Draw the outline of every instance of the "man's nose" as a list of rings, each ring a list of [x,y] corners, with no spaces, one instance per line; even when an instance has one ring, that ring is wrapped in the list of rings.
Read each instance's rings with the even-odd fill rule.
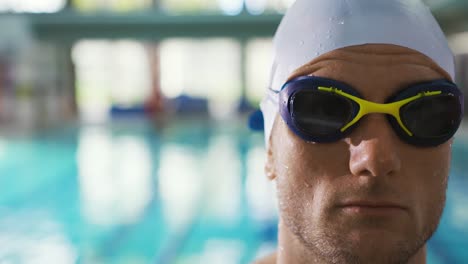
[[[400,154],[398,149],[401,144],[400,140],[383,114],[371,114],[362,119],[357,127],[349,137],[350,143],[350,170],[353,175],[358,176],[385,176],[394,174],[400,170],[401,166]]]

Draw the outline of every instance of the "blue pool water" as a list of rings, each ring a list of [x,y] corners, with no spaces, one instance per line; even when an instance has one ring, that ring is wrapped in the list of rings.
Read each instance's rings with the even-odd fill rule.
[[[181,264],[202,263],[247,263],[256,257],[273,250],[276,242],[276,210],[272,186],[263,175],[264,154],[262,136],[250,132],[238,122],[216,123],[199,120],[187,120],[176,123],[153,125],[142,122],[125,122],[104,126],[67,126],[32,136],[2,136],[0,142],[0,263],[171,263]],[[468,263],[468,175],[468,137],[464,129],[456,139],[446,208],[438,230],[429,243],[429,263]]]

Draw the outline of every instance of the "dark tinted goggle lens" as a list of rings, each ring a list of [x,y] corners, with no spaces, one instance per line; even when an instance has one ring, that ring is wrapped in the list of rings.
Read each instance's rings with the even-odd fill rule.
[[[461,108],[457,97],[447,94],[428,97],[424,97],[408,104],[401,108],[400,113],[403,122],[414,135],[415,137],[428,139],[433,138],[443,137],[452,133],[458,128],[460,120]]]
[[[291,97],[290,105],[293,115],[293,119],[300,130],[310,135],[317,136],[324,136],[336,133],[349,122],[352,120],[352,103],[344,97],[326,92],[315,90],[301,90]]]

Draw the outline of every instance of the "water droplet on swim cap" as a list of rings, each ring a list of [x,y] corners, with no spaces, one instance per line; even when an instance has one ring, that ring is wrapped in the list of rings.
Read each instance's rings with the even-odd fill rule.
[[[278,73],[272,73],[271,88],[278,90],[292,72],[280,69],[297,68],[312,60],[319,49],[318,41],[310,41],[309,36],[315,35],[317,39],[321,41],[324,47],[323,53],[349,46],[368,44],[393,44],[416,50],[429,57],[449,73],[453,78],[455,74],[453,55],[449,48],[444,35],[427,6],[419,0],[297,0],[286,13],[276,33],[274,40],[274,47],[275,61]],[[299,43],[299,39],[303,40],[308,44],[298,47],[294,43]]]

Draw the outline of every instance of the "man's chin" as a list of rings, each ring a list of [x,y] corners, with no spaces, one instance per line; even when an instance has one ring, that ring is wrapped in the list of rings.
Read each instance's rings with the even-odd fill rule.
[[[414,240],[417,235],[415,231],[415,227],[409,223],[406,218],[398,219],[400,221],[395,221],[381,218],[364,217],[360,218],[346,219],[349,221],[342,221],[331,223],[327,226],[327,230],[332,230],[336,237],[342,237],[345,241],[349,241],[359,243],[370,243],[368,242],[376,243],[382,240],[387,241],[405,241]]]
[[[346,241],[359,244],[366,243],[373,245],[375,245],[387,242],[389,243],[393,240],[396,244],[398,241],[408,241],[410,238],[409,234],[405,234],[401,231],[397,232],[396,231],[383,228],[369,227],[365,228],[355,229],[348,232]]]
[[[401,263],[401,261],[407,260],[412,254],[411,244],[410,237],[404,237],[400,234],[390,232],[383,230],[373,228],[373,229],[354,231],[350,233],[347,239],[343,239],[344,245],[341,245],[348,253],[353,258],[361,260],[356,263]],[[394,261],[387,262],[392,259]]]

